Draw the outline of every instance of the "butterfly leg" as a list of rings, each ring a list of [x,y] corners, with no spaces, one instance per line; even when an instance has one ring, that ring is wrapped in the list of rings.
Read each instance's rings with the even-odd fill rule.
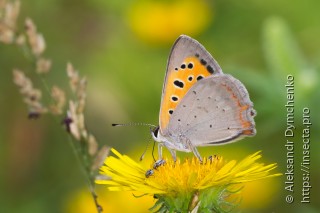
[[[187,138],[187,143],[189,147],[197,158],[198,158],[201,163],[203,162],[202,158],[200,154],[196,148],[196,147],[192,145],[191,141],[188,139]]]
[[[158,146],[158,159],[159,159],[158,161],[162,160],[162,149],[164,145],[165,144],[159,143]],[[176,161],[176,151],[167,147],[167,148],[172,156],[174,160],[175,163]]]
[[[166,162],[166,161],[162,159],[162,147],[165,146],[161,143],[159,143],[158,146],[158,160],[154,162],[156,163],[153,164],[153,169],[156,169],[161,166],[165,164]]]
[[[170,153],[172,156],[174,160],[175,163],[177,158],[176,155],[176,151],[172,149],[168,149],[170,148],[167,149],[171,152]]]
[[[158,143],[158,159],[160,159],[161,161],[162,157],[162,152],[163,144],[162,143]]]

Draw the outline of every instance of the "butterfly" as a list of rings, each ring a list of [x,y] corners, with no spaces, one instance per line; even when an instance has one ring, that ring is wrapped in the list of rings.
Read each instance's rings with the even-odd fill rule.
[[[231,75],[223,73],[219,65],[207,50],[197,40],[185,35],[181,35],[175,42],[173,46],[168,60],[162,93],[161,104],[159,118],[159,126],[153,129],[151,132],[153,139],[158,142],[158,154],[160,159],[162,159],[162,147],[165,146],[170,152],[175,161],[176,159],[176,151],[193,152],[196,157],[202,162],[202,159],[196,147],[219,145],[236,141],[247,136],[253,136],[256,134],[254,118],[256,112],[253,108],[253,104],[249,97],[248,91],[242,83]]]

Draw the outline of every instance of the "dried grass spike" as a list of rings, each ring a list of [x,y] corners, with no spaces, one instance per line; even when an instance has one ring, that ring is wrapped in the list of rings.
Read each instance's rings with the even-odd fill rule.
[[[75,92],[76,92],[79,84],[80,78],[78,72],[76,71],[71,63],[68,63],[67,66],[67,74],[69,78],[69,83],[72,91]]]
[[[18,46],[21,46],[25,45],[26,41],[26,39],[25,35],[22,34],[17,36],[15,41]]]
[[[13,79],[15,84],[20,87],[24,87],[26,84],[30,84],[31,83],[30,79],[28,79],[22,71],[17,69],[14,69],[13,72]]]
[[[89,155],[93,156],[97,153],[98,149],[98,143],[96,141],[95,137],[91,134],[89,134],[88,138],[87,142],[88,140],[88,151]]]
[[[76,105],[73,101],[69,101],[69,109],[67,113],[68,114],[68,118],[70,118],[72,122],[70,123],[69,124],[70,132],[74,137],[76,139],[79,141],[81,138],[80,129],[79,131],[78,122],[78,116],[76,112]]]
[[[29,44],[32,50],[32,53],[37,57],[39,57],[44,51],[46,46],[44,38],[41,34],[37,33],[37,30],[35,25],[31,19],[29,18],[28,17],[25,21],[25,25],[26,33],[28,37]]]
[[[41,74],[44,73],[48,73],[50,71],[51,65],[51,60],[43,58],[39,58],[36,63],[36,69],[37,73]]]
[[[7,26],[12,30],[14,31],[15,29],[17,19],[19,15],[20,9],[20,1],[14,1],[16,2],[11,2],[6,4],[5,9],[5,14],[4,21]]]
[[[20,9],[20,1],[11,2],[1,1],[0,2],[0,42],[2,42],[6,44],[10,44],[14,41],[16,24]]]
[[[56,86],[53,86],[51,90],[51,96],[53,99],[55,103],[56,104],[51,105],[50,108],[51,112],[54,114],[61,114],[63,113],[63,109],[65,105],[66,101],[66,99],[65,92],[63,90]]]
[[[110,150],[110,148],[108,146],[104,145],[98,152],[98,153],[92,165],[91,170],[94,171],[98,170],[102,165],[103,165],[104,161],[109,154]]]

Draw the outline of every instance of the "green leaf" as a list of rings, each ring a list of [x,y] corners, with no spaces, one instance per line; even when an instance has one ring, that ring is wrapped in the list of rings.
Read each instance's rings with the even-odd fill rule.
[[[279,78],[281,76],[287,76],[288,74],[292,74],[297,76],[301,70],[305,67],[305,63],[303,58],[291,33],[288,26],[285,21],[278,17],[269,17],[265,22],[263,29],[263,45],[266,61],[269,68],[275,78]]]

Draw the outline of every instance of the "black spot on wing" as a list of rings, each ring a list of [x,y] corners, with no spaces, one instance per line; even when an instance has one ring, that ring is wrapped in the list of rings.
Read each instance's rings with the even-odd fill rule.
[[[180,88],[183,88],[184,87],[184,83],[182,81],[176,80],[174,81],[174,85]]]
[[[197,77],[197,81],[201,80],[202,78],[203,80],[203,76],[201,75],[200,75]]]
[[[212,74],[214,73],[214,69],[209,65],[207,67],[207,71]]]
[[[173,96],[172,95],[171,100],[175,102],[178,101],[178,97],[177,96]]]
[[[200,63],[205,66],[207,63],[208,62],[203,59],[202,60],[201,58]]]

